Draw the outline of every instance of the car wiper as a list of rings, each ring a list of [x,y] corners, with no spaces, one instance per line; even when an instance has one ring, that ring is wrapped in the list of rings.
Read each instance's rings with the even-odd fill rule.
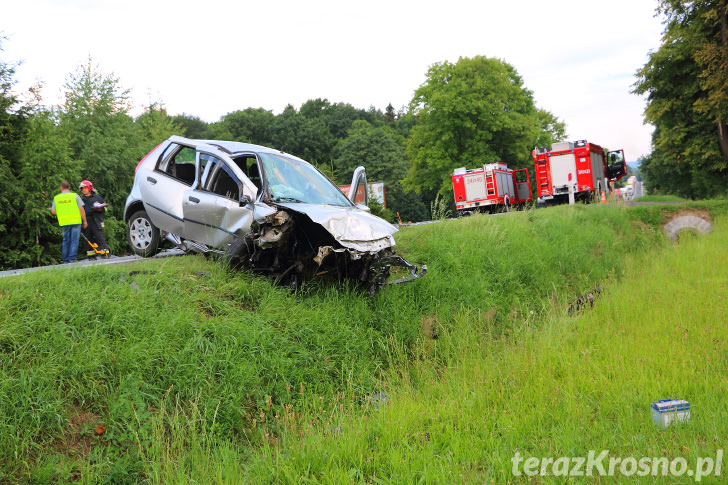
[[[304,203],[304,201],[297,199],[293,197],[277,197],[272,200],[275,202],[287,202],[300,203]]]

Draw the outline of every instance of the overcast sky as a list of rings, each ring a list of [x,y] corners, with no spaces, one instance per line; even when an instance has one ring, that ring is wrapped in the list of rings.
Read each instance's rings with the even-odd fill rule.
[[[0,57],[5,62],[23,61],[16,71],[17,90],[23,90],[38,80],[44,83],[43,97],[49,105],[59,102],[66,79],[90,58],[104,74],[117,76],[122,87],[130,89],[137,107],[160,101],[171,115],[185,113],[212,123],[230,111],[261,107],[279,114],[288,103],[298,108],[307,100],[318,98],[384,110],[390,102],[396,110],[408,104],[433,63],[480,55],[502,59],[516,67],[539,107],[550,111],[567,124],[568,140],[584,139],[614,149],[623,147],[628,161],[650,153],[651,126],[643,124],[644,99],[630,93],[638,71],[659,46],[663,24],[655,14],[656,0],[613,0],[606,2],[587,0],[438,0],[371,0],[359,3],[337,0],[0,0],[0,32],[6,37]]]

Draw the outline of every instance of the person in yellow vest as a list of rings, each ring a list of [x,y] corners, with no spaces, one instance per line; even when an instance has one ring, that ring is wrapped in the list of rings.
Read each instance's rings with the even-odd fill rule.
[[[67,263],[76,261],[78,252],[78,244],[82,228],[85,229],[87,225],[86,215],[81,197],[77,194],[70,192],[70,184],[65,181],[60,184],[60,194],[55,195],[51,209],[51,213],[57,217],[63,233],[62,254],[62,262]]]

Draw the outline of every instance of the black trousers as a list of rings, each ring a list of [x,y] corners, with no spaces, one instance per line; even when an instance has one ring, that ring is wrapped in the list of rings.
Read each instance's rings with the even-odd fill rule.
[[[87,228],[84,230],[84,234],[92,243],[97,244],[99,250],[108,250],[110,249],[103,235],[103,229],[101,225],[101,221],[92,218],[88,218],[87,222],[88,222]],[[90,250],[92,249],[90,246],[85,249]]]

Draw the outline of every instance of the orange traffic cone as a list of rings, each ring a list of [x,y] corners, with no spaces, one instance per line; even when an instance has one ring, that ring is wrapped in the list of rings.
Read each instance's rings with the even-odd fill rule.
[[[600,202],[602,203],[606,203],[607,202],[605,194],[605,191],[602,191],[601,194],[601,198]]]

